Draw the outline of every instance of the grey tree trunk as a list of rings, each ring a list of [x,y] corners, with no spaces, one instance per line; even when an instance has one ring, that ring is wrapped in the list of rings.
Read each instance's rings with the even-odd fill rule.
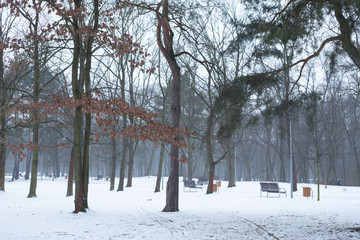
[[[126,187],[132,187],[133,170],[134,166],[134,142],[130,137],[129,139],[129,159],[128,174],[127,183]],[[135,107],[134,93],[133,88],[133,75],[134,71],[135,70],[131,69],[129,83],[129,89],[130,101],[130,105],[133,107]],[[133,117],[130,117],[130,124],[131,126],[134,124],[133,121]]]
[[[207,190],[207,194],[212,194],[213,192],[213,186],[215,171],[215,166],[213,156],[212,138],[213,128],[213,115],[211,111],[210,112],[207,121],[207,126],[205,138],[206,146],[206,150],[208,163],[209,169],[209,180]]]
[[[17,153],[15,156],[14,154],[14,163],[13,168],[12,181],[20,179],[19,178],[19,161],[18,157],[19,157]]]
[[[30,177],[30,168],[31,164],[32,156],[30,153],[30,150],[28,150],[28,154],[27,154],[25,163],[26,167],[25,180],[28,180]]]
[[[193,176],[193,152],[194,151],[190,150],[188,152],[187,168],[187,178],[188,180],[192,180]],[[188,142],[190,142],[189,140],[191,139],[188,139]]]
[[[117,143],[116,138],[112,138],[111,140],[112,150],[111,167],[110,178],[110,191],[113,191],[115,187],[115,177],[116,169],[117,151]]]
[[[119,183],[117,191],[124,191],[124,185],[126,168],[127,156],[129,138],[124,136],[123,141],[122,156],[120,168],[120,174]],[[125,71],[126,71],[125,67],[123,64],[122,56],[121,58],[120,64],[121,70],[121,77],[120,81],[121,92],[121,96],[124,100],[126,98],[125,93]],[[123,119],[123,127],[124,131],[127,128],[128,124],[127,119],[127,115],[124,114],[122,117]]]
[[[130,137],[129,140],[129,145],[128,143],[129,149],[129,157],[128,174],[127,183],[126,187],[132,187],[133,170],[134,166],[134,143],[132,139]]]
[[[5,191],[5,174],[6,152],[6,148],[5,143],[1,141],[0,144],[0,191]],[[5,139],[6,127],[5,111],[1,111],[0,118],[1,125],[0,134],[0,139]]]
[[[74,159],[73,155],[74,153],[73,148],[71,151],[70,162],[68,176],[67,192],[66,196],[73,196],[73,189],[74,173]]]
[[[37,178],[38,174],[38,165],[39,147],[38,149],[39,143],[39,123],[38,110],[34,108],[33,113],[33,142],[35,146],[33,150],[33,157],[31,175],[30,192],[29,190],[28,198],[36,197]],[[33,40],[34,49],[33,58],[34,66],[33,93],[34,103],[39,103],[40,87],[40,61],[39,50],[38,31],[39,13],[37,10],[35,20],[33,32],[34,35]]]
[[[233,139],[231,135],[229,137],[225,139],[226,149],[227,153],[228,169],[228,178],[229,176],[228,183],[228,187],[236,187],[235,172],[235,166],[234,151],[232,139]]]
[[[5,140],[6,128],[6,118],[5,109],[4,109],[7,97],[7,88],[4,79],[4,51],[1,47],[0,52],[0,86],[1,90],[0,103],[0,191],[5,191],[5,173],[6,153],[6,149],[5,142],[2,142]],[[0,9],[0,41],[3,41],[3,37],[2,14],[3,9]]]
[[[163,143],[161,143],[161,147],[159,163],[157,175],[156,185],[155,187],[155,191],[153,192],[160,192],[160,187],[162,175],[163,169],[163,165],[165,153],[165,144]]]
[[[158,45],[170,68],[172,75],[172,104],[171,108],[172,120],[172,127],[180,127],[180,115],[181,111],[180,106],[180,77],[180,68],[176,60],[173,47],[173,40],[174,34],[170,27],[169,21],[169,17],[168,0],[163,0],[161,5],[162,7],[162,15],[158,11],[157,14],[158,23],[157,30],[157,41]],[[171,145],[170,154],[171,168],[169,177],[166,188],[166,204],[163,210],[165,212],[172,212],[179,211],[178,201],[179,193],[179,164],[178,160],[179,154],[179,149],[176,145]],[[179,136],[174,136],[176,141]]]
[[[125,177],[126,163],[128,147],[128,137],[124,137],[123,142],[122,153],[122,157],[120,169],[120,175],[118,187],[117,191],[124,191],[124,181]],[[123,117],[123,129],[126,129],[127,125],[127,118],[125,114]]]

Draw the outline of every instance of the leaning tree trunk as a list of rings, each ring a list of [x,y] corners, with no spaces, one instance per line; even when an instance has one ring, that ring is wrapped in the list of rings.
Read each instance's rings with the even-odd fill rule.
[[[157,12],[158,25],[157,28],[157,41],[158,45],[170,68],[172,75],[172,104],[171,108],[172,120],[172,127],[180,127],[180,115],[181,111],[180,106],[180,68],[176,60],[173,48],[173,39],[174,35],[170,27],[169,23],[168,0],[163,0],[162,5],[162,14],[159,12]],[[171,145],[170,154],[171,168],[169,177],[166,188],[166,204],[163,210],[165,212],[172,212],[179,211],[178,203],[179,191],[179,164],[178,160],[179,154],[179,149],[176,145]],[[174,136],[175,140],[180,136]]]

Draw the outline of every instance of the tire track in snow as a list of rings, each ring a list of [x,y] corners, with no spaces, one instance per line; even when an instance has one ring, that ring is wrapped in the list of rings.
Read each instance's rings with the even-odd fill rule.
[[[153,222],[157,223],[168,230],[171,233],[172,239],[183,239],[185,236],[184,230],[177,226],[177,224],[172,220],[154,213],[151,213],[147,211],[142,207],[141,208],[140,206],[139,211],[143,213],[151,219],[153,220]]]
[[[240,221],[244,223],[257,232],[260,236],[264,237],[264,239],[272,239],[279,240],[281,239],[277,237],[272,233],[270,232],[260,225],[246,218],[238,216],[238,212],[234,212],[231,214],[236,215],[236,216]]]

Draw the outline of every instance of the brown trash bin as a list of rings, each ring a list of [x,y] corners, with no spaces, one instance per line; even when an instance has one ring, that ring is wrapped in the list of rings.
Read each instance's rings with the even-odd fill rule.
[[[312,197],[313,199],[312,193],[312,189],[309,187],[303,187],[303,197]]]

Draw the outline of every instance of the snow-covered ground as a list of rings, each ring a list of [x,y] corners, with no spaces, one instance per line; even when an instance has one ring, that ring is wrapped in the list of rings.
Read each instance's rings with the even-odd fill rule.
[[[316,185],[298,184],[299,191],[295,193],[292,200],[289,195],[290,187],[289,183],[280,183],[280,187],[284,187],[288,191],[288,196],[275,197],[260,197],[260,186],[258,182],[237,182],[237,188],[226,188],[226,182],[222,182],[219,194],[206,195],[205,191],[184,191],[180,183],[179,212],[173,213],[165,213],[161,211],[165,205],[165,192],[154,193],[155,177],[134,178],[132,188],[126,188],[124,192],[109,192],[109,182],[103,181],[91,181],[89,188],[89,203],[90,209],[87,213],[73,214],[73,197],[65,197],[67,183],[65,179],[43,179],[38,181],[37,198],[26,199],[30,182],[22,180],[14,182],[6,182],[6,192],[0,193],[0,240],[37,239],[147,239],[165,240],[176,239],[307,239],[360,239],[360,232],[352,230],[360,227],[360,188],[356,187],[335,186],[321,187],[321,202],[316,201]],[[314,191],[314,199],[302,197],[302,186],[310,186]]]

